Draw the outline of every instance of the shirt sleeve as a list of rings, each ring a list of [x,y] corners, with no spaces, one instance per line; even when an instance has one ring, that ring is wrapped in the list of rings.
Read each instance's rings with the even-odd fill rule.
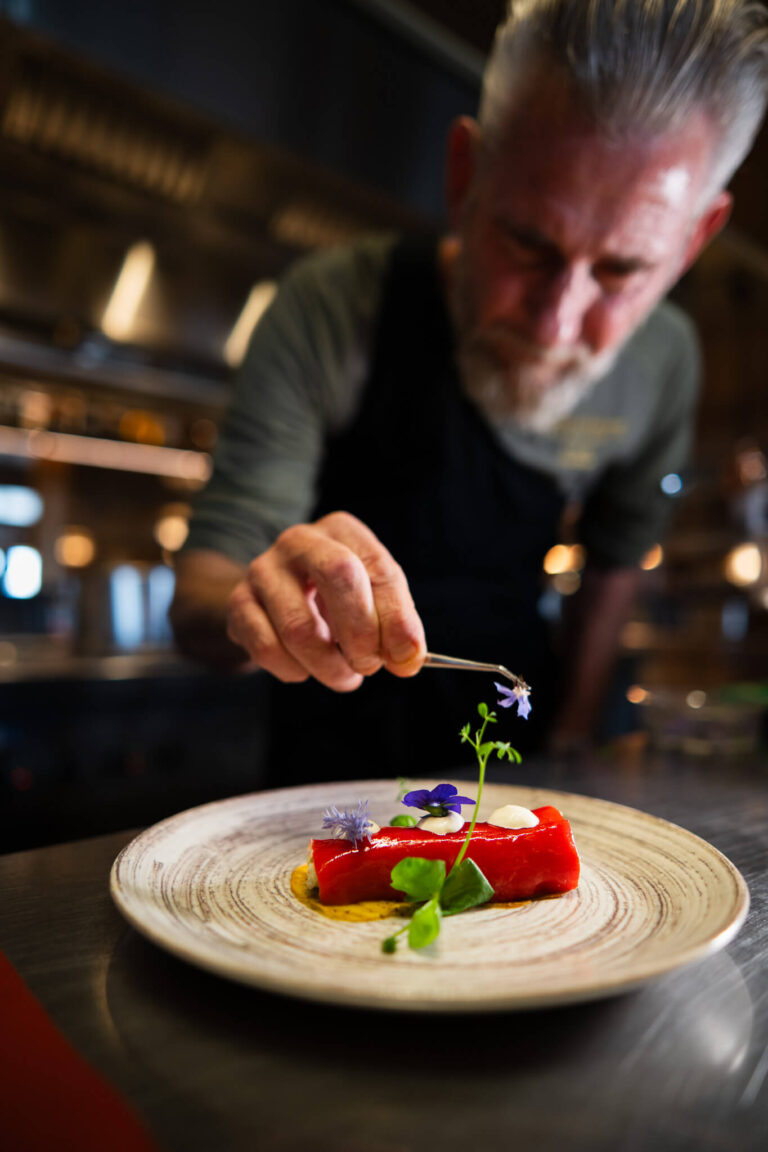
[[[389,247],[380,237],[377,241],[304,259],[290,269],[275,298],[257,326],[235,383],[233,398],[220,429],[211,479],[197,498],[184,550],[202,548],[218,550],[245,565],[267,548],[287,526],[307,520],[315,503],[317,482],[327,433],[344,426],[353,417],[367,371],[368,352],[380,293],[381,270]]]
[[[662,490],[661,482],[668,474],[679,474],[686,468],[691,448],[700,375],[700,359],[698,343],[692,323],[677,315],[672,347],[661,363],[657,363],[654,382],[639,380],[639,386],[655,387],[656,403],[648,431],[630,457],[617,461],[607,468],[585,501],[580,527],[581,539],[586,548],[589,563],[599,567],[635,566],[652,546],[661,540],[674,507],[675,496]]]

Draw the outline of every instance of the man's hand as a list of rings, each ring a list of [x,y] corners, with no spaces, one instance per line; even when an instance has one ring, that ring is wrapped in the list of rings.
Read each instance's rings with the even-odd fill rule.
[[[245,650],[253,663],[286,682],[299,682],[311,677],[340,692],[356,689],[365,677],[383,667],[398,676],[411,676],[421,669],[426,649],[424,630],[413,603],[403,571],[373,533],[363,523],[348,513],[335,512],[312,524],[293,526],[284,531],[270,548],[250,563],[245,578],[230,593],[227,609],[227,635]]]

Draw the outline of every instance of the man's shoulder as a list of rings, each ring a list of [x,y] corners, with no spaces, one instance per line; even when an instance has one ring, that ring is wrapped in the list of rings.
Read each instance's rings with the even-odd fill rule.
[[[398,239],[395,233],[381,233],[363,237],[353,242],[313,252],[296,260],[284,276],[284,286],[301,295],[326,296],[333,299],[345,298],[359,303],[378,293],[394,247]]]
[[[277,296],[255,332],[241,376],[246,390],[264,397],[278,387],[284,396],[287,386],[318,412],[329,428],[342,429],[354,414],[368,369],[387,269],[397,238],[395,234],[378,234],[341,246],[314,252],[296,260],[282,277]]]
[[[629,342],[628,350],[639,352],[653,361],[660,362],[670,359],[678,360],[682,357],[698,357],[698,337],[694,323],[682,308],[671,300],[665,299],[656,306]]]
[[[574,468],[583,458],[584,470],[596,471],[612,462],[631,459],[650,445],[663,429],[689,427],[698,392],[699,376],[698,341],[693,323],[677,304],[665,300],[655,308],[626,344],[615,364],[571,414],[562,421],[552,435],[560,449],[559,462],[572,462]]]
[[[627,343],[613,368],[595,390],[593,401],[599,405],[608,395],[637,421],[644,413],[659,413],[659,407],[671,405],[677,410],[689,407],[694,401],[698,391],[700,371],[699,341],[695,327],[689,316],[674,302],[665,299],[653,310]],[[670,391],[670,382],[674,382],[674,392]]]

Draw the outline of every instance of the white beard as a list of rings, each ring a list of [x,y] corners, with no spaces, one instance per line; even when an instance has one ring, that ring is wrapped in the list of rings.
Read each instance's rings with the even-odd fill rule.
[[[618,348],[598,355],[585,355],[559,378],[552,380],[551,367],[542,371],[542,366],[535,363],[522,364],[516,368],[513,386],[501,369],[488,363],[486,356],[476,356],[470,351],[459,355],[459,366],[465,393],[490,420],[501,422],[512,422],[524,430],[546,435],[562,420],[569,415],[590,392],[598,381],[610,371],[618,355]]]

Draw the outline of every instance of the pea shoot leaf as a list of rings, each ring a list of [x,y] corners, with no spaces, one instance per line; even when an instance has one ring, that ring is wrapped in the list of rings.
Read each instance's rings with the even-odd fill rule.
[[[389,827],[415,827],[418,823],[418,818],[408,814],[404,813],[395,815],[389,822]]]
[[[511,761],[521,762],[521,755],[507,742],[496,742],[495,745],[498,759],[502,760],[505,756]]]
[[[440,904],[445,915],[454,915],[467,909],[487,902],[492,899],[495,891],[475,862],[469,858],[465,858],[461,863],[450,872],[443,885],[440,897]]]
[[[408,931],[408,939],[409,947],[413,949],[423,948],[436,939],[440,932],[441,916],[441,910],[438,895],[434,895],[429,901],[416,911],[410,921]]]
[[[446,870],[444,861],[413,857],[406,857],[395,865],[391,872],[391,884],[397,891],[403,891],[409,900],[416,902],[427,901],[439,894],[445,879]]]

